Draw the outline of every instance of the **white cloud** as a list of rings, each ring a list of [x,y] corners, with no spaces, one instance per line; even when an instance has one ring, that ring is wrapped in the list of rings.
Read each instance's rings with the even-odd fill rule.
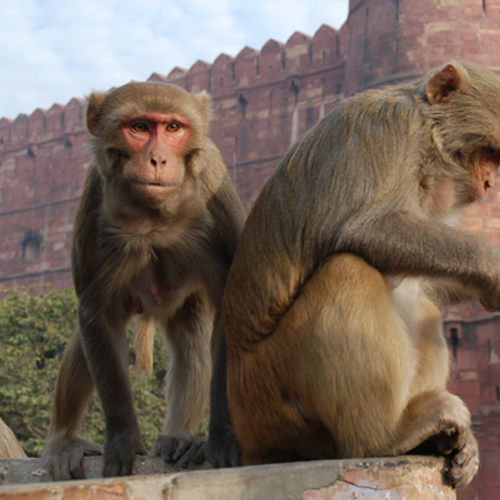
[[[3,2],[0,20],[0,116],[14,118],[20,113],[30,114],[38,107],[49,108],[54,102],[67,103],[71,98],[85,95],[93,88],[103,90],[115,85],[120,85],[132,79],[145,80],[153,71],[167,74],[176,66],[190,68],[199,58],[211,62],[222,52],[235,56],[246,44],[259,50],[270,37],[284,42],[297,30],[312,36],[323,23],[339,28],[347,16],[347,0],[320,0],[314,3],[301,0],[251,0],[191,0],[187,2],[174,2],[166,0],[149,0],[145,2],[124,2],[120,0],[88,0],[84,2],[67,0],[16,0],[16,2]]]

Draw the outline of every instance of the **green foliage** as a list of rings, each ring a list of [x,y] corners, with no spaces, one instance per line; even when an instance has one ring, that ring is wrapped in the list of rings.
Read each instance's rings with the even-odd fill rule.
[[[73,290],[45,289],[39,294],[8,290],[2,292],[3,298],[0,302],[0,416],[13,430],[28,456],[39,456],[43,450],[45,437],[50,418],[52,396],[63,351],[66,344],[73,332],[77,311],[77,299]],[[165,409],[163,382],[168,365],[166,353],[158,334],[155,339],[155,356],[154,373],[152,377],[138,375],[132,366],[130,371],[139,422],[144,443],[150,453],[160,432],[164,417]],[[104,446],[105,428],[103,414],[98,398],[94,395],[86,415],[83,436]],[[200,426],[199,435],[206,435],[207,423],[206,417]],[[136,355],[130,340],[131,366]]]

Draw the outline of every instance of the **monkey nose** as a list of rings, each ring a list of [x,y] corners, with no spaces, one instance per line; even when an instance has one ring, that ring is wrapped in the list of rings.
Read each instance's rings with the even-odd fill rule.
[[[166,158],[164,158],[157,156],[152,156],[150,159],[150,164],[155,168],[163,166],[166,164]]]

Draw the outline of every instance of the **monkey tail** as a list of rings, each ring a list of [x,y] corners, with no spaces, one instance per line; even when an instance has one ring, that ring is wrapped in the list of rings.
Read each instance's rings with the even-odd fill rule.
[[[136,354],[135,367],[139,372],[148,376],[151,376],[153,371],[153,356],[155,332],[155,321],[153,317],[142,314],[135,331],[135,350]]]
[[[0,417],[0,457],[5,458],[26,458],[26,455],[20,445],[11,429],[5,424]]]

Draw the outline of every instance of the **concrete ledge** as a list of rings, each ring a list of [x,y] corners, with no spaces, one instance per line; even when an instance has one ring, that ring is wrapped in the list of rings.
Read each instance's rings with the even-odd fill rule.
[[[0,484],[4,486],[22,484],[54,482],[48,471],[44,469],[43,461],[39,458],[26,458],[4,459],[0,458]],[[162,474],[176,472],[185,472],[186,469],[181,469],[176,465],[166,464],[159,457],[141,456],[137,456],[135,461],[133,474],[139,476],[157,474]],[[103,456],[94,456],[83,458],[83,466],[86,479],[102,479],[103,461]],[[198,470],[211,468],[210,463],[206,462],[204,464],[196,466],[191,466],[187,470]]]
[[[139,500],[233,500],[237,499],[254,500],[338,500],[342,499],[379,500],[457,500],[453,489],[443,484],[442,475],[445,460],[435,457],[406,456],[402,457],[305,462],[227,469],[176,472],[157,474],[166,467],[158,458],[140,457],[136,465],[137,473],[150,475],[137,475],[120,478],[97,479],[103,457],[86,458],[83,463],[88,470],[89,479],[81,481],[13,485],[16,480],[28,478],[46,483],[50,478],[44,469],[36,468],[41,463],[36,459],[15,459],[0,460],[0,476],[4,476],[3,482],[4,486],[0,487],[0,500],[65,500],[88,499]]]

